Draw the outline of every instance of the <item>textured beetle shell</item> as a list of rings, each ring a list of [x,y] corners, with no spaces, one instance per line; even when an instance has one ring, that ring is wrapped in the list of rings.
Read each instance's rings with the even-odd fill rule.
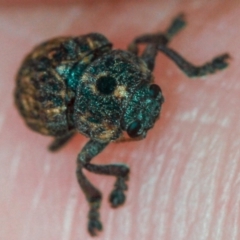
[[[17,75],[17,86],[15,92],[15,102],[21,114],[30,128],[44,135],[60,136],[66,134],[69,130],[74,129],[73,122],[71,118],[73,111],[73,105],[77,86],[81,75],[85,68],[93,61],[104,53],[111,49],[111,43],[101,34],[94,33],[78,37],[66,37],[53,39],[38,46],[26,57]],[[77,75],[72,76],[71,70],[76,64],[78,68]]]
[[[122,137],[122,133],[125,129],[122,124],[122,119],[128,105],[132,98],[132,96],[141,85],[147,85],[153,82],[153,76],[143,60],[130,52],[121,50],[113,50],[110,52],[105,54],[91,63],[82,76],[81,83],[78,87],[74,110],[74,121],[78,130],[85,135],[102,142],[109,141],[114,141]],[[96,86],[98,80],[102,77],[110,77],[116,80],[116,86],[111,94],[103,94],[99,92]]]

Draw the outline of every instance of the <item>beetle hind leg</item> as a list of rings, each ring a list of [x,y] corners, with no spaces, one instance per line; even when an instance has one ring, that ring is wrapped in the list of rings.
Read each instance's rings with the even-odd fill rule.
[[[60,137],[56,137],[53,141],[48,147],[49,150],[53,152],[58,150],[64,146],[75,134],[75,132],[71,132],[67,133],[67,134]]]

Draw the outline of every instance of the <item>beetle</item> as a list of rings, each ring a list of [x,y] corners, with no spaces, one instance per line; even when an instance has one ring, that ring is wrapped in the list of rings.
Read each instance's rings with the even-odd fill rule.
[[[129,175],[129,167],[124,164],[94,165],[90,161],[107,147],[110,142],[119,141],[141,140],[146,137],[148,130],[152,128],[159,116],[164,99],[160,87],[154,83],[153,72],[157,53],[161,52],[168,56],[188,77],[199,77],[214,73],[227,67],[229,55],[223,54],[200,66],[194,66],[168,46],[173,37],[186,25],[184,15],[180,13],[171,23],[166,31],[153,34],[145,34],[134,39],[129,45],[127,50],[112,49],[112,44],[100,33],[92,33],[75,37],[61,37],[44,42],[33,49],[23,62],[17,74],[15,94],[15,103],[26,124],[33,130],[45,135],[53,136],[54,140],[49,147],[50,152],[58,150],[78,132],[90,138],[77,157],[77,168],[76,173],[79,184],[85,195],[90,207],[88,217],[88,230],[91,235],[96,235],[102,228],[99,212],[102,196],[100,191],[91,184],[81,170],[85,169],[94,173],[116,176],[116,182],[109,198],[112,208],[123,204],[125,200],[126,183]],[[139,44],[145,44],[145,48],[140,55],[139,51]]]

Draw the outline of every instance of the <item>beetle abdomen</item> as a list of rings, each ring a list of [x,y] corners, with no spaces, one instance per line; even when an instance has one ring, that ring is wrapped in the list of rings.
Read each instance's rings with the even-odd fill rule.
[[[56,136],[60,136],[65,134],[74,127],[71,118],[73,111],[73,105],[76,89],[78,82],[86,67],[93,61],[111,48],[111,45],[105,37],[99,34],[89,34],[79,37],[59,38],[48,41],[36,47],[25,59],[17,75],[17,86],[15,92],[15,102],[21,114],[30,128],[42,134]]]

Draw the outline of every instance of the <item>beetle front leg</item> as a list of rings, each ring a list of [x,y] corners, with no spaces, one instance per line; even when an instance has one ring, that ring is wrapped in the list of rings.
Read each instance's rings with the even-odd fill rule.
[[[184,28],[186,24],[185,19],[183,14],[180,14],[173,20],[171,24],[165,32],[162,32],[154,34],[145,34],[134,39],[132,43],[130,43],[127,50],[137,55],[139,50],[138,47],[139,44],[148,44],[141,57],[146,63],[148,66],[149,70],[153,71],[154,67],[155,59],[158,52],[157,47],[159,45],[167,45],[170,41],[178,32]]]
[[[78,165],[76,173],[78,181],[79,184],[85,195],[90,206],[90,209],[88,215],[89,222],[88,223],[88,229],[89,233],[93,236],[97,236],[97,231],[101,231],[102,229],[102,225],[100,221],[100,217],[99,210],[101,203],[102,196],[99,190],[94,187],[85,176],[82,172],[82,167]]]
[[[226,68],[228,65],[227,59],[228,61],[230,57],[228,54],[224,54],[214,58],[212,61],[206,63],[201,66],[195,66],[190,63],[187,61],[176,52],[168,47],[163,45],[158,45],[158,50],[162,52],[175,62],[175,64],[189,77],[201,77],[206,75],[215,73],[217,70],[221,70]]]
[[[85,167],[88,171],[100,174],[115,176],[117,177],[117,179],[114,185],[115,187],[111,194],[110,195],[109,200],[111,204],[112,207],[117,207],[125,202],[125,198],[124,191],[128,190],[127,189],[127,186],[125,182],[128,180],[129,170],[128,166],[127,166],[123,164],[118,164],[100,165],[86,164]]]
[[[125,198],[123,191],[127,189],[125,182],[128,178],[129,170],[127,166],[123,165],[118,165],[114,164],[108,165],[96,165],[88,163],[92,160],[93,156],[94,157],[100,153],[109,143],[102,143],[94,140],[90,140],[84,147],[78,156],[77,161],[77,172],[76,172],[79,184],[81,187],[90,205],[89,217],[88,230],[92,236],[96,235],[96,231],[102,230],[102,225],[99,219],[99,210],[101,202],[101,194],[87,179],[82,172],[83,167],[84,168],[91,172],[99,174],[112,175],[117,177],[117,180],[115,184],[115,188],[110,196],[110,201],[113,207],[116,207],[124,202]]]

